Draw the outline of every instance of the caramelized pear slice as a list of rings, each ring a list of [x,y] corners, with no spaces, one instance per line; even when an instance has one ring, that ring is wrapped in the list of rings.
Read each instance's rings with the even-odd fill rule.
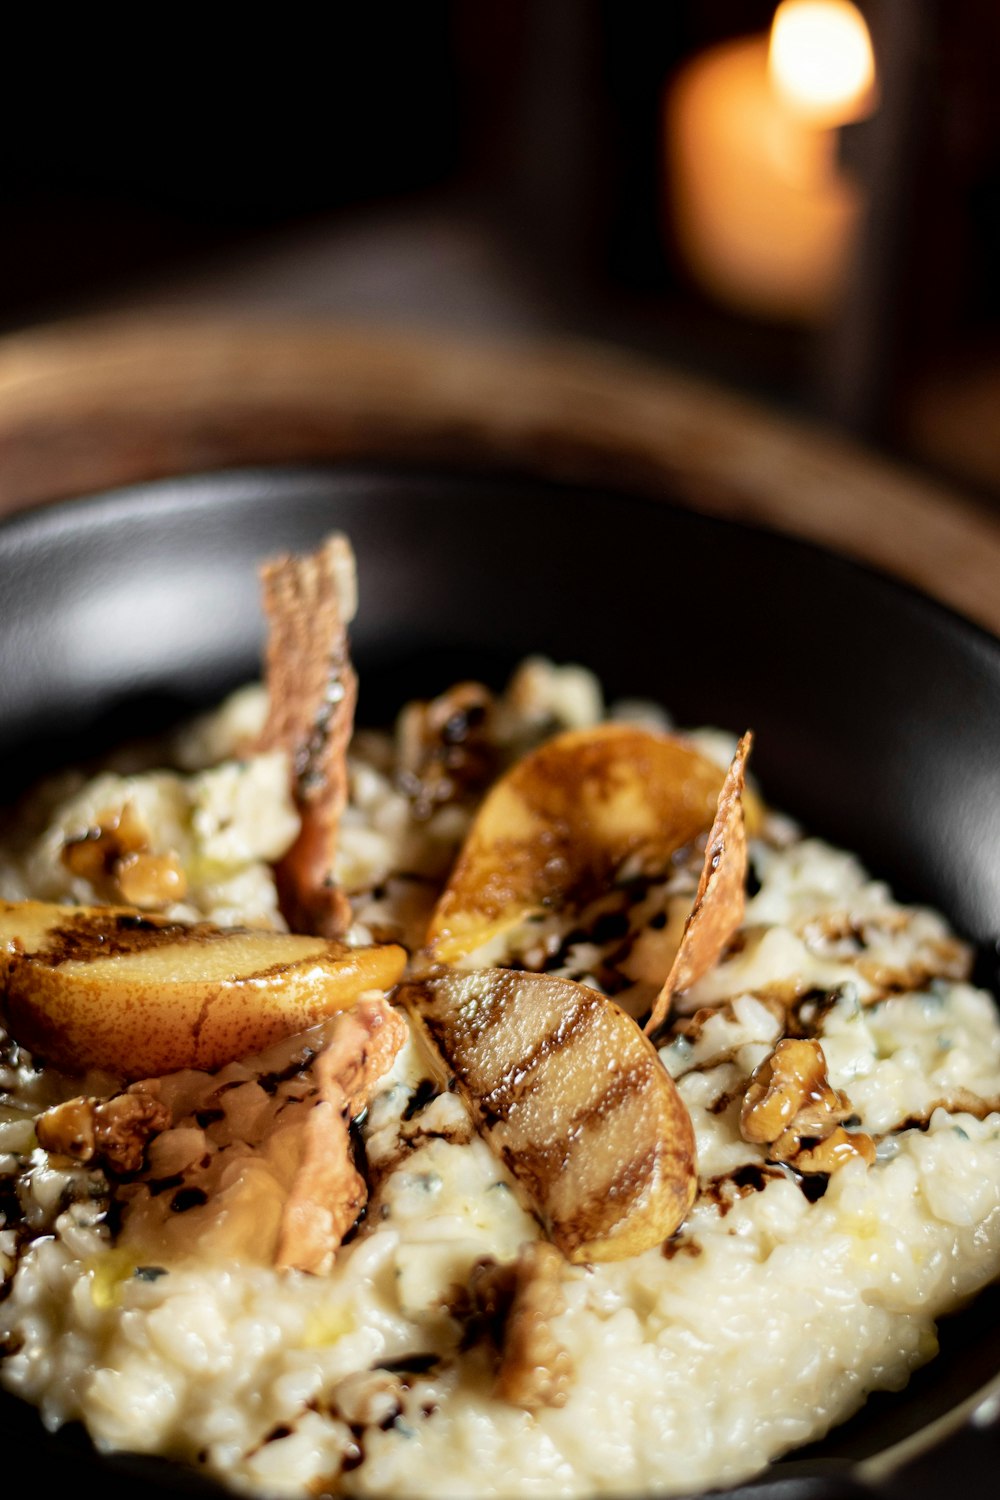
[[[338,942],[290,934],[183,924],[122,908],[68,907],[30,901],[0,904],[0,980],[4,1021],[15,1039],[45,1059],[72,1073],[96,1066],[133,1080],[187,1068],[211,1069],[260,1049],[353,1005],[364,991],[388,989],[399,980],[406,962],[405,950],[392,945],[351,949]]]
[[[659,993],[645,1030],[652,1035],[666,1019],[674,993],[691,986],[713,967],[744,918],[747,865],[747,840],[743,802],[747,762],[754,738],[749,730],[741,739],[725,779],[714,820],[706,844],[705,859],[693,905],[668,977]]]
[[[487,1142],[522,1185],[549,1236],[570,1260],[579,1263],[626,1258],[661,1243],[680,1226],[692,1203],[696,1188],[694,1133],[688,1113],[658,1055],[632,1019],[596,990],[551,976],[495,969],[435,974],[406,985],[400,993],[452,1073]]]
[[[431,921],[426,943],[434,960],[453,963],[534,912],[550,907],[584,903],[612,879],[627,859],[634,858],[642,872],[665,870],[673,853],[712,826],[725,772],[682,739],[623,724],[605,724],[559,735],[519,761],[489,792],[477,815]]]

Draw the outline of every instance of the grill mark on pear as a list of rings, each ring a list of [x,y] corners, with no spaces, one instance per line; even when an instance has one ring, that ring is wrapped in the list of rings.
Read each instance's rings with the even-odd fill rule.
[[[126,913],[88,907],[86,917],[66,920],[48,930],[44,944],[31,954],[33,961],[54,968],[70,960],[83,963],[146,951],[184,941],[212,942],[219,934],[204,924],[187,927],[175,922],[160,922]]]
[[[607,1193],[594,1192],[576,1206],[574,1211],[560,1216],[559,1230],[561,1242],[572,1251],[605,1234],[613,1227],[618,1215],[620,1200],[628,1198],[637,1199],[647,1192],[654,1175],[657,1161],[657,1151],[650,1147],[640,1158],[623,1162],[623,1170],[608,1187]],[[681,1207],[682,1216],[688,1205],[684,1202]]]
[[[96,963],[114,958],[127,957],[176,945],[233,946],[243,937],[257,935],[244,926],[220,929],[206,923],[188,925],[170,921],[159,922],[127,913],[88,908],[86,916],[50,928],[43,944],[30,952],[30,962],[54,970],[67,963]],[[267,981],[311,965],[327,953],[318,953],[269,964],[238,974],[242,982]],[[342,949],[344,958],[350,955],[349,947],[326,940],[326,951]],[[15,951],[8,955],[8,961],[14,969],[23,956]]]
[[[525,1056],[496,1083],[482,1094],[479,1107],[484,1119],[491,1123],[505,1121],[535,1086],[537,1072],[543,1063],[555,1056],[566,1053],[581,1043],[598,1023],[596,1007],[581,1008],[560,1018],[558,1025],[540,1038]],[[486,1078],[478,1075],[474,1067],[466,1067],[465,1078],[470,1087],[477,1088],[489,1082]]]
[[[479,1107],[486,1124],[505,1123],[513,1131],[517,1130],[517,1106],[525,1101],[537,1083],[537,1071],[543,1063],[585,1043],[587,1035],[600,1023],[595,1007],[571,1017],[565,1031],[561,1027],[542,1038],[529,1056],[490,1091],[483,1094]],[[568,1117],[562,1136],[567,1141],[595,1118],[609,1112],[623,1103],[635,1089],[643,1086],[649,1079],[649,1070],[633,1068],[627,1071],[611,1074],[604,1091]],[[475,1084],[474,1073],[466,1076],[471,1086]]]

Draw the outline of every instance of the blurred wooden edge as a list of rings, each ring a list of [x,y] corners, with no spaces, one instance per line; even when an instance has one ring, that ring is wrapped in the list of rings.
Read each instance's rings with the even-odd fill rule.
[[[828,434],[778,418],[732,395],[630,353],[579,342],[473,344],[441,335],[329,324],[222,320],[138,322],[132,318],[60,325],[0,339],[0,515],[41,502],[167,475],[231,466],[290,461],[373,460],[466,468],[507,468],[563,479],[640,488],[708,513],[747,520],[803,537],[897,575],[1000,634],[1000,522],[965,499]]]
[[[904,434],[912,451],[958,476],[961,480],[996,493],[1000,482],[1000,347],[996,344],[978,357],[949,361],[945,366],[913,382],[902,414]]]

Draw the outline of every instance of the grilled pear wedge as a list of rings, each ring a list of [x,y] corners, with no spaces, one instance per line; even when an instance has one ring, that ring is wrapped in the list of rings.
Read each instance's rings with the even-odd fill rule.
[[[488,969],[434,973],[404,985],[399,994],[452,1074],[486,1141],[519,1181],[548,1234],[571,1262],[582,1263],[627,1258],[659,1244],[676,1231],[692,1205],[696,1190],[695,1143],[691,1119],[657,1053],[633,1020],[601,993],[568,980],[518,971]]]
[[[398,981],[406,964],[405,950],[393,945],[352,949],[339,942],[292,934],[176,922],[124,908],[63,906],[28,901],[0,904],[0,983],[4,1021],[14,1039],[53,1064],[75,1074],[95,1066],[131,1080],[188,1068],[211,1069],[260,1049],[353,1005],[364,991],[388,989]]]
[[[454,963],[538,910],[586,902],[613,879],[626,860],[634,858],[643,874],[665,870],[673,853],[711,828],[724,782],[725,771],[681,738],[622,724],[612,723],[559,735],[518,761],[491,789],[480,808],[430,922],[426,943],[432,962]]]

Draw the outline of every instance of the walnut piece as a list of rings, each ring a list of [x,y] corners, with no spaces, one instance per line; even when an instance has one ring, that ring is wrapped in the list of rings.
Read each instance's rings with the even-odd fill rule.
[[[480,795],[498,773],[499,757],[493,733],[496,704],[493,694],[482,684],[463,681],[429,702],[413,702],[404,709],[397,726],[397,756],[400,784],[412,801],[416,817],[428,817],[438,805]]]
[[[508,1264],[482,1263],[474,1270],[472,1294],[481,1316],[492,1330],[501,1352],[493,1392],[498,1398],[530,1411],[546,1406],[560,1408],[566,1404],[573,1376],[571,1357],[552,1331],[551,1321],[566,1309],[561,1283],[564,1259],[558,1249],[546,1240],[523,1245],[515,1262]]]
[[[46,1111],[36,1120],[36,1134],[40,1145],[49,1153],[67,1157],[82,1164],[106,1167],[118,1174],[135,1173],[142,1166],[149,1140],[171,1124],[170,1111],[164,1104],[145,1092],[131,1090],[104,1100],[80,1096]]]
[[[774,1143],[795,1124],[796,1134],[825,1134],[824,1126],[832,1128],[852,1112],[846,1095],[832,1089],[827,1078],[825,1057],[818,1041],[783,1039],[753,1073],[745,1096],[741,1114],[741,1133],[746,1141],[760,1143]],[[815,1128],[798,1130],[799,1117]]]
[[[854,1111],[846,1093],[834,1089],[829,1082],[825,1056],[819,1041],[784,1038],[753,1073],[742,1104],[740,1128],[743,1138],[749,1142],[768,1146],[768,1159],[789,1163],[803,1173],[831,1173],[852,1159],[861,1158],[871,1165],[875,1158],[874,1143],[868,1135],[844,1131],[842,1124]]]
[[[103,815],[98,823],[84,834],[67,840],[61,852],[62,862],[71,874],[87,880],[103,900],[135,906],[142,910],[156,911],[183,899],[187,893],[187,879],[178,854],[173,851],[154,853],[149,849],[149,833],[129,801],[118,811]]]
[[[889,994],[920,990],[936,977],[959,981],[968,980],[972,966],[972,957],[968,945],[956,938],[941,938],[920,943],[916,953],[909,963],[893,965],[881,962],[874,958],[862,957],[855,961],[857,969],[868,982],[877,988],[877,999]]]
[[[156,910],[182,900],[187,892],[186,878],[178,856],[172,851],[161,854],[138,851],[124,857],[117,865],[116,876],[121,899],[127,904],[146,910]]]
[[[859,1157],[869,1166],[873,1165],[876,1158],[875,1144],[871,1137],[862,1132],[849,1132],[839,1125],[832,1133],[813,1147],[799,1149],[793,1159],[796,1170],[807,1175],[814,1174],[831,1174],[847,1163]]]

